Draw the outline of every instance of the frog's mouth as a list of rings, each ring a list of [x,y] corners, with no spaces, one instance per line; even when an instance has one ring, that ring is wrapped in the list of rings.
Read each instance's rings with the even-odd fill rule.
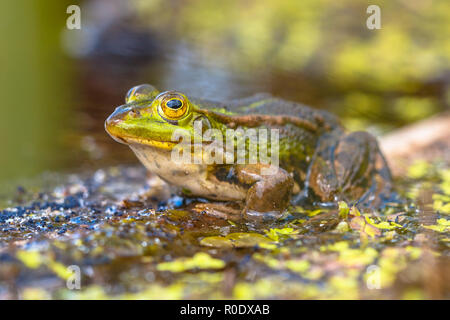
[[[111,137],[117,142],[128,145],[142,145],[165,150],[171,150],[181,143],[182,143],[182,140],[176,141],[167,141],[155,140],[143,137],[137,137],[132,135],[128,135],[121,131],[116,133],[115,127],[106,125],[106,130]],[[212,142],[204,142],[199,144],[201,146]],[[191,146],[193,147],[198,144],[192,143]]]
[[[153,140],[145,138],[129,137],[122,137],[118,139],[120,139],[124,142],[121,142],[129,145],[132,144],[144,145],[161,149],[170,150],[171,150],[179,143],[168,141],[161,141]]]
[[[109,117],[105,123],[105,128],[108,134],[117,142],[128,145],[140,145],[147,146],[155,148],[167,150],[171,150],[181,143],[184,143],[181,136],[179,141],[165,141],[161,140],[151,139],[147,137],[139,137],[135,135],[130,134],[125,131],[118,128],[118,123],[122,120],[118,119],[114,119],[113,117]],[[212,143],[204,141],[200,143],[201,146]],[[193,147],[197,145],[196,143],[189,144]]]
[[[153,140],[145,138],[127,137],[122,137],[122,143],[124,143],[128,145],[143,145],[155,148],[167,150],[171,150],[181,143],[179,142],[167,141],[163,141]],[[197,144],[193,143],[187,145],[189,146],[193,149],[197,147],[201,149],[203,148],[205,144],[208,144],[212,142],[208,142],[206,143],[201,143]]]
[[[131,135],[127,134],[122,130],[118,129],[117,125],[122,120],[114,118],[115,114],[112,114],[105,122],[105,129],[110,136],[117,142],[128,145],[133,144],[145,145],[158,148],[169,150],[173,148],[177,143],[172,141],[162,141],[154,140],[142,137],[138,137]]]
[[[113,129],[107,127],[106,130],[111,137],[117,142],[124,144],[129,145],[133,144],[144,145],[157,148],[169,150],[173,149],[177,143],[170,141],[161,141],[145,138],[126,135],[122,133],[120,135],[116,134]]]

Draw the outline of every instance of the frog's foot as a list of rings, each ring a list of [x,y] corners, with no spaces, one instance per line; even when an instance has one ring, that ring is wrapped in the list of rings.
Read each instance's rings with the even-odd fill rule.
[[[263,164],[251,164],[247,165],[237,166],[236,171],[237,177],[241,183],[251,186],[247,192],[243,213],[245,218],[256,220],[261,220],[272,219],[280,217],[289,204],[291,195],[294,185],[294,181],[291,175],[283,169],[278,167],[273,167]]]
[[[331,156],[317,163],[312,171],[311,179],[315,179],[315,183],[310,180],[315,193],[320,197],[322,202],[341,200],[354,204],[375,204],[379,201],[382,194],[388,194],[391,189],[391,175],[386,162],[379,149],[377,141],[373,136],[366,132],[353,132],[343,137],[338,143]]]
[[[242,206],[235,202],[234,203],[220,202],[212,202],[208,203],[198,203],[191,209],[194,211],[200,213],[209,215],[218,218],[234,221],[239,221],[242,217],[241,213],[242,211]]]

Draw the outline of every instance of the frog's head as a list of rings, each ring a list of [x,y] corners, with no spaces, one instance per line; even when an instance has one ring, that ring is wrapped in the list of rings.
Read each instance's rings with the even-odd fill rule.
[[[137,144],[150,146],[165,149],[170,149],[180,141],[175,141],[180,134],[189,136],[193,140],[195,135],[198,135],[197,130],[194,130],[194,122],[200,120],[202,124],[202,131],[212,127],[211,122],[205,114],[200,112],[188,99],[184,94],[174,91],[159,92],[156,88],[147,84],[143,84],[135,87],[129,90],[125,100],[126,104],[118,107],[108,118],[105,123],[105,129],[116,141],[130,145]]]

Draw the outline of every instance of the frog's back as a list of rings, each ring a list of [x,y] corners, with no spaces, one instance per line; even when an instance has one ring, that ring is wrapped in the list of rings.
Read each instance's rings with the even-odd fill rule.
[[[263,116],[251,124],[254,127],[255,122],[260,124],[256,127],[270,127],[279,129],[280,149],[279,148],[280,159],[280,166],[290,172],[296,171],[295,177],[298,182],[302,182],[305,178],[306,173],[318,144],[319,139],[323,136],[326,141],[337,140],[339,136],[343,134],[343,130],[339,123],[337,117],[325,111],[314,109],[300,103],[285,100],[271,96],[270,94],[261,93],[246,98],[220,103],[202,100],[191,100],[195,104],[201,108],[210,110],[214,112],[223,113],[243,119],[241,125],[245,126],[247,119],[255,120],[257,114]],[[279,121],[281,116],[284,121]]]
[[[194,103],[204,108],[214,111],[231,113],[237,115],[265,115],[284,116],[298,118],[304,121],[311,123],[320,128],[322,127],[327,130],[331,130],[341,127],[338,118],[334,115],[325,111],[312,108],[300,103],[281,99],[266,93],[259,93],[252,96],[240,99],[231,100],[221,103],[199,99],[193,99]]]

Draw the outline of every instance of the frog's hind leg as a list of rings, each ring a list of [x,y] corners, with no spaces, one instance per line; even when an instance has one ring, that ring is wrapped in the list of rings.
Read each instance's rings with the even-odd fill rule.
[[[391,175],[388,166],[379,149],[377,141],[373,136],[366,132],[353,132],[334,142],[333,146],[325,144],[317,151],[313,164],[311,165],[308,182],[309,189],[311,189],[316,204],[331,204],[343,200],[351,204],[377,205],[382,195],[389,193],[391,186]]]
[[[353,204],[370,205],[378,206],[381,198],[389,194],[391,189],[391,174],[386,161],[381,152],[375,137],[366,132],[354,132],[347,135],[340,140],[334,151],[333,158],[334,168],[340,191],[340,198]]]

